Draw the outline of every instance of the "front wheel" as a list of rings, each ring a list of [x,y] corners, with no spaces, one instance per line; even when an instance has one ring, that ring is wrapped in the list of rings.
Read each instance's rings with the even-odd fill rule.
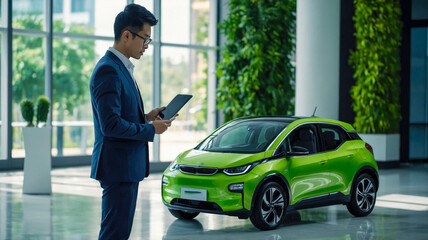
[[[347,208],[350,213],[357,217],[367,216],[371,213],[374,208],[376,200],[376,195],[377,191],[375,183],[373,179],[370,175],[366,174],[362,174],[358,176],[358,177],[352,189],[351,196],[351,201],[347,204]]]
[[[250,216],[250,219],[254,226],[262,230],[269,230],[277,228],[284,220],[286,211],[287,203],[287,196],[282,186],[275,182],[269,182],[263,186],[260,192],[256,196],[254,204],[254,208]]]
[[[179,219],[183,219],[188,220],[195,218],[198,214],[199,216],[199,212],[187,212],[179,210],[169,209],[168,209],[173,216]]]

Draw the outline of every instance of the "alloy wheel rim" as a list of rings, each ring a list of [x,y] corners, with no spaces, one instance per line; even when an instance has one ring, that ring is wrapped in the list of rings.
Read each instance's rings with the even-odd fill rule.
[[[376,193],[375,192],[375,188],[373,183],[370,179],[366,178],[364,178],[358,183],[356,191],[356,199],[358,207],[363,211],[367,212],[367,211],[371,210],[373,206],[375,201],[375,197]]]
[[[273,187],[272,187],[268,189],[267,189],[264,194],[262,200],[261,207],[261,211],[263,219],[265,222],[271,225],[275,225],[279,223],[281,220],[284,213],[285,203],[283,194],[277,188]]]

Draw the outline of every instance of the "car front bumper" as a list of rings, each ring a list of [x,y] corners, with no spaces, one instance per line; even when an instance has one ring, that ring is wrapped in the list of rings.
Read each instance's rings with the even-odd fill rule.
[[[257,183],[257,177],[250,173],[236,176],[228,176],[222,173],[218,173],[210,176],[186,174],[177,170],[175,171],[166,171],[163,176],[162,183],[162,196],[163,202],[168,208],[190,212],[200,212],[220,214],[235,216],[242,218],[248,218],[250,214],[251,203],[254,190]],[[182,188],[199,190],[207,192],[203,199],[192,199],[192,197],[183,196]],[[243,184],[242,190],[230,190],[231,184]]]

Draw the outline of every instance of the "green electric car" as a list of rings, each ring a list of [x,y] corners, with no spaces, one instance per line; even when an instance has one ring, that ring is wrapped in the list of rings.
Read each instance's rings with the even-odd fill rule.
[[[249,218],[256,228],[263,230],[276,229],[284,220],[286,211],[337,204],[344,204],[353,216],[365,216],[371,213],[375,205],[377,191],[379,186],[378,169],[371,146],[363,141],[351,125],[343,122],[315,117],[302,118],[294,117],[247,117],[231,121],[216,130],[197,146],[180,154],[165,171],[162,178],[162,200],[173,216],[182,219],[192,219],[201,212],[236,216],[243,219]]]

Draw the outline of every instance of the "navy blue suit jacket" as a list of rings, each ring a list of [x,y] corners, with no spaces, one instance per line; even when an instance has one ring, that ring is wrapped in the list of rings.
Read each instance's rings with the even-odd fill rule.
[[[130,74],[122,62],[116,55],[108,51],[97,64],[93,72],[90,82],[90,89],[94,123],[95,141],[92,156],[91,173],[91,177],[100,180],[107,182],[137,182],[142,180],[149,175],[148,141],[153,141],[155,131],[154,126],[146,121],[144,112],[143,103],[139,93]]]

